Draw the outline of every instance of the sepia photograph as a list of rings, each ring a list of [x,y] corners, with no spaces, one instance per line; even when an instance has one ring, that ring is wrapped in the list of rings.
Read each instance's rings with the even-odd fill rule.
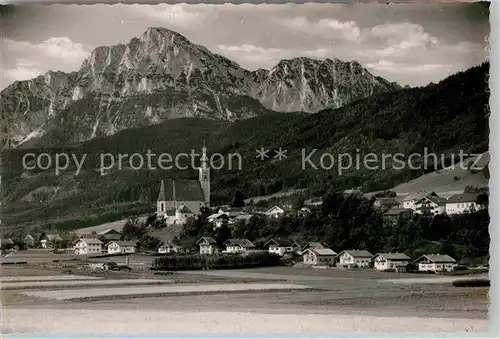
[[[223,336],[311,336],[339,334],[422,334],[491,336],[490,208],[490,2],[470,1],[347,2],[343,3],[269,4],[75,4],[0,4],[0,240],[1,334],[9,336]]]

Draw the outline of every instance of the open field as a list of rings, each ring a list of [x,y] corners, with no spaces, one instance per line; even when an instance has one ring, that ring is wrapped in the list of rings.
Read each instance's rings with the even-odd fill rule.
[[[328,334],[342,332],[460,332],[487,332],[487,320],[470,319],[465,322],[461,319],[445,319],[406,317],[398,317],[396,322],[394,317],[345,315],[315,314],[278,314],[243,312],[196,312],[168,312],[160,311],[73,310],[47,309],[41,310],[30,309],[26,310],[9,310],[4,318],[4,333],[43,333],[76,334],[83,336],[98,333],[121,334],[234,334],[307,334]]]
[[[58,275],[54,276],[10,276],[0,277],[0,283],[2,283],[2,289],[6,287],[5,283],[14,282],[36,282],[59,281],[63,281],[88,280],[96,280],[101,278],[95,277],[84,276],[70,275]]]
[[[43,281],[34,281],[12,282],[2,282],[2,290],[27,289],[36,289],[78,287],[99,287],[108,286],[131,285],[149,285],[171,283],[171,280],[159,279],[123,279],[113,280],[111,279],[101,280],[95,277],[89,277],[90,280],[81,280]]]
[[[94,232],[98,233],[108,229],[113,229],[117,231],[121,232],[128,219],[124,219],[116,221],[102,224],[94,226],[83,228],[81,228],[74,231],[78,235],[86,234],[90,234]],[[146,216],[142,216],[138,217],[139,221],[142,222],[146,220],[147,218],[147,214]]]
[[[7,280],[26,279],[25,284],[33,283],[29,275],[46,277],[44,282],[69,283],[66,287],[31,288],[2,291],[4,333],[115,334],[159,333],[186,334],[230,333],[253,334],[265,333],[298,334],[344,332],[440,332],[486,332],[488,325],[488,288],[481,287],[465,288],[452,286],[450,281],[461,278],[435,275],[390,273],[371,270],[318,269],[310,268],[276,267],[235,270],[172,272],[157,277],[149,271],[135,270],[131,272],[81,271],[77,275],[92,274],[89,280],[50,281],[52,276],[71,277],[56,269],[40,269],[34,264],[29,268],[4,266]],[[173,282],[165,285],[139,285],[141,281],[158,280]],[[104,282],[109,282],[112,286],[105,287],[80,285]],[[117,280],[133,282],[131,286],[115,286]],[[136,261],[149,259],[144,256],[135,256]],[[102,280],[91,280],[97,274]]]
[[[50,291],[20,292],[23,294],[38,298],[46,298],[60,300],[70,300],[103,299],[119,297],[132,297],[153,295],[156,296],[161,295],[194,294],[247,292],[256,291],[272,291],[304,289],[309,289],[306,286],[287,284],[212,284],[202,284],[198,285],[148,286],[147,288],[134,286],[135,287],[94,288]]]

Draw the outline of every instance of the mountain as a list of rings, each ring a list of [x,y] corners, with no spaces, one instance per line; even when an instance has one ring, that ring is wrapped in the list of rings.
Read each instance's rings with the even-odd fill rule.
[[[247,71],[229,59],[211,52],[203,46],[195,45],[179,33],[163,28],[150,28],[139,37],[131,39],[127,44],[97,47],[83,63],[78,71],[70,73],[52,71],[27,81],[18,81],[1,91],[2,116],[4,143],[7,147],[72,143],[108,136],[125,129],[150,125],[181,117],[197,117],[233,121],[266,114],[272,111],[287,112],[313,112],[328,107],[334,108],[375,93],[394,90],[400,87],[370,73],[356,62],[343,62],[339,60],[315,60],[304,58],[283,60],[271,70]]]
[[[149,149],[153,154],[168,153],[174,156],[180,152],[188,153],[193,149],[198,150],[205,139],[210,154],[241,154],[241,169],[225,167],[211,170],[213,204],[229,202],[237,188],[248,197],[265,195],[293,188],[307,188],[310,194],[317,196],[330,187],[340,190],[361,186],[365,192],[388,189],[434,170],[432,162],[429,169],[393,169],[389,160],[387,169],[352,168],[339,174],[336,167],[329,169],[301,168],[301,152],[318,149],[311,161],[318,165],[319,155],[328,153],[335,157],[343,153],[363,156],[369,153],[378,155],[402,153],[406,158],[413,153],[424,154],[424,148],[439,155],[443,154],[448,165],[451,161],[451,154],[484,152],[488,150],[489,136],[487,104],[489,100],[488,83],[484,81],[489,73],[489,62],[449,77],[437,84],[373,95],[335,109],[325,109],[313,115],[302,113],[272,113],[234,122],[211,119],[191,118],[172,119],[155,125],[125,130],[104,138],[98,138],[70,147],[3,150],[2,158],[2,226],[10,228],[55,225],[61,228],[78,228],[121,219],[125,216],[154,211],[159,180],[172,177],[196,178],[196,170],[162,170],[153,159],[154,169],[133,170],[126,160],[120,170],[117,161],[118,154],[140,153],[145,157]],[[53,167],[47,170],[28,170],[22,167],[23,154],[44,152],[53,155],[64,152],[78,156],[87,155],[82,171],[76,176],[73,162],[60,175],[56,175]],[[108,152],[115,155],[115,166],[103,176],[100,172],[100,154]],[[256,160],[256,151],[262,147],[269,149],[269,160]],[[280,161],[272,158],[279,147],[287,150],[287,159]]]

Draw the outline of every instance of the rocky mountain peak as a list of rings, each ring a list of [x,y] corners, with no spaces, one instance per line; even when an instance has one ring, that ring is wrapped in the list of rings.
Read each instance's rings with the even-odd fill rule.
[[[378,92],[394,90],[396,86],[379,77],[375,77],[357,62],[344,62],[337,59],[318,59],[299,57],[282,60],[270,70],[260,69],[250,72],[226,57],[213,53],[205,47],[194,44],[181,34],[166,28],[150,27],[139,36],[123,43],[95,48],[76,73],[67,73],[52,71],[31,80],[16,82],[2,91],[1,101],[13,132],[8,139],[20,144],[30,138],[38,137],[50,130],[67,130],[64,142],[85,140],[96,137],[109,135],[128,128],[158,123],[168,119],[193,116],[233,121],[266,113],[270,110],[285,112],[299,111],[314,112],[326,108],[334,108]]]

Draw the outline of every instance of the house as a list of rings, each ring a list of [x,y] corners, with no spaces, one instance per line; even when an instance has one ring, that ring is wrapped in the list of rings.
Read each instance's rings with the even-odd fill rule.
[[[426,254],[428,255],[423,255],[416,260],[418,263],[418,271],[430,271],[434,272],[445,271],[452,271],[458,264],[455,259],[448,255],[434,254]]]
[[[376,197],[373,203],[373,207],[384,211],[390,210],[392,208],[396,207],[400,205],[399,201],[394,198],[388,197]]]
[[[136,245],[135,242],[129,241],[109,241],[105,246],[107,249],[107,253],[110,254],[133,253],[135,253],[135,249]]]
[[[184,223],[187,217],[200,214],[201,208],[210,207],[210,170],[208,164],[207,149],[203,143],[201,158],[201,167],[198,168],[198,180],[175,180],[161,181],[160,188],[157,200],[157,218],[164,219],[167,224]]]
[[[180,246],[175,245],[173,242],[169,241],[163,241],[158,245],[157,249],[157,253],[161,254],[176,253],[180,251]]]
[[[73,248],[75,249],[75,254],[98,254],[102,252],[102,248],[103,244],[102,241],[96,238],[81,238],[76,240],[73,244]]]
[[[39,238],[39,241],[42,248],[49,248],[54,242],[61,241],[62,239],[58,233],[52,232],[42,232]]]
[[[269,217],[278,218],[284,215],[285,213],[285,209],[281,207],[277,206],[274,206],[268,210],[268,211],[264,213]]]
[[[114,229],[107,229],[103,231],[97,233],[97,237],[104,241],[105,242],[113,241],[117,241],[120,240],[121,236],[121,233]]]
[[[308,248],[302,252],[303,260],[304,265],[323,266],[330,266],[335,264],[335,259],[337,255],[334,251],[328,248],[314,249],[316,248]]]
[[[255,248],[255,246],[252,242],[247,239],[228,239],[224,244],[226,247],[225,253],[246,253]]]
[[[403,253],[378,253],[372,258],[374,263],[374,268],[377,270],[389,270],[391,269],[398,270],[398,268],[403,266],[405,267],[408,265],[411,258]]]
[[[291,253],[297,251],[300,247],[298,244],[293,241],[285,239],[272,239],[270,240],[263,245],[268,248],[269,253],[273,253],[282,256],[287,253]]]
[[[448,215],[459,214],[480,210],[483,207],[477,203],[480,193],[463,193],[461,194],[453,195],[446,201],[445,210]]]
[[[421,191],[419,192],[410,193],[403,198],[401,203],[400,206],[402,208],[416,210],[416,208],[415,203],[421,199],[428,196],[436,196],[437,198],[437,194],[433,192]]]
[[[369,267],[373,255],[369,252],[365,250],[344,250],[338,255],[339,261],[338,266],[348,268],[361,267]]]
[[[200,252],[200,254],[213,254],[217,252],[218,252],[217,243],[212,237],[202,237],[196,242],[199,246]]]
[[[388,221],[394,223],[392,224],[396,224],[399,218],[404,218],[409,217],[413,214],[413,210],[405,208],[396,207],[390,209],[384,213],[383,218]]]
[[[35,243],[35,241],[34,237],[29,234],[26,234],[23,238],[23,242],[27,248],[31,248],[34,247]]]
[[[446,209],[446,204],[445,200],[433,195],[429,195],[420,199],[415,202],[415,213],[420,214],[429,213],[433,215],[444,214]]]

